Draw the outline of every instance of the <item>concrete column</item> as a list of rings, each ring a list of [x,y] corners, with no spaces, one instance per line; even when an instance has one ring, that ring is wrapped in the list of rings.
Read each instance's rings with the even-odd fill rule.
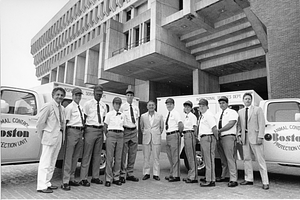
[[[70,61],[67,61],[65,65],[66,65],[65,70],[65,79],[64,77],[65,83],[73,85],[74,71],[75,66],[74,62]]]
[[[75,59],[75,65],[74,78],[74,82],[76,86],[85,86],[84,81],[85,64],[85,57],[80,56],[76,56]]]
[[[144,43],[143,38],[145,37],[144,34],[144,23],[141,23],[139,26],[139,33],[140,45]]]
[[[150,81],[144,81],[136,79],[135,82],[134,90],[135,92],[135,96],[139,98],[141,100],[139,101],[143,101],[145,102],[149,101],[150,89]],[[133,86],[128,86],[128,88],[132,87]]]
[[[91,49],[88,49],[86,55],[85,66],[84,83],[87,84],[95,84],[95,86],[98,82],[98,75],[97,77],[98,71],[98,67],[99,55],[98,51],[95,51]]]
[[[65,69],[65,64],[62,64],[64,65],[60,65],[58,68],[57,79],[58,82],[63,83],[64,83]]]
[[[193,94],[200,94],[207,93],[218,92],[220,91],[219,78],[216,76],[211,75],[201,70],[197,69],[193,70]]]

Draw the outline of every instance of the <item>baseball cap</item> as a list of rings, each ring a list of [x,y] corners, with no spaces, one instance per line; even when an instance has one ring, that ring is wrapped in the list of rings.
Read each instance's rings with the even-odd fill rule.
[[[73,96],[75,94],[83,94],[81,89],[77,87],[73,89],[72,92]]]
[[[174,99],[170,98],[168,98],[165,103],[168,104],[166,103],[170,103],[174,104],[174,102],[175,104]]]
[[[228,98],[225,96],[221,96],[218,101],[220,102],[221,101],[226,101],[224,102],[228,103]]]
[[[193,103],[192,102],[188,100],[189,101],[187,101],[182,105],[185,105],[183,106],[188,105],[192,108],[193,108]]]
[[[103,86],[99,84],[94,86],[94,90],[99,90],[103,91]]]
[[[208,105],[208,101],[207,100],[202,98],[203,99],[200,99],[198,104],[201,105],[209,106]]]
[[[134,92],[133,88],[129,88],[127,89],[125,94],[130,93],[134,94]]]
[[[116,96],[113,100],[113,104],[116,103],[122,104],[122,102],[121,98],[117,97]]]

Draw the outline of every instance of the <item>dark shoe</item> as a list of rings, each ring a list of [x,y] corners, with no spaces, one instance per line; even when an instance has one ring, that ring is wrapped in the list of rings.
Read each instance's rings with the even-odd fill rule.
[[[62,189],[68,191],[72,189],[70,187],[69,184],[62,184],[61,187]]]
[[[54,185],[50,186],[49,185],[48,189],[54,190],[58,189],[58,186],[52,186]]]
[[[217,177],[216,180],[216,182],[228,182],[229,180],[229,178],[225,178]]]
[[[235,181],[231,181],[228,183],[228,187],[234,187],[238,186],[238,183]]]
[[[171,182],[176,182],[180,181],[180,177],[170,177],[168,181]]]
[[[201,183],[202,182],[206,182],[206,178],[204,177],[205,178],[200,178]]]
[[[215,182],[211,181],[211,182],[200,183],[200,186],[203,187],[211,187],[215,186]]]
[[[121,183],[125,183],[126,182],[124,177],[120,177],[120,179]]]
[[[129,176],[125,179],[127,180],[135,182],[138,182],[139,180],[139,179],[133,176]]]
[[[88,187],[90,186],[90,183],[86,180],[82,180],[78,183],[83,186]]]
[[[269,189],[269,185],[267,184],[263,184],[262,188],[265,190],[268,190]]]
[[[106,180],[105,185],[106,187],[110,187],[111,185],[111,183],[107,181]]]
[[[118,185],[119,186],[123,185],[122,184],[120,180],[115,180],[111,183]]]
[[[198,180],[192,180],[187,178],[185,181],[187,183],[198,183]]]
[[[244,181],[239,184],[241,185],[253,185],[253,182],[245,181],[244,179]]]
[[[153,175],[153,179],[158,180],[156,181],[160,181],[160,180],[159,176],[157,176]]]
[[[103,181],[98,178],[92,178],[91,181],[91,183],[102,184],[103,184]]]
[[[165,180],[170,180],[168,179],[173,178],[173,176],[167,176],[166,175]]]
[[[69,181],[69,185],[72,186],[80,186],[79,181],[78,183],[75,179],[74,181]]]
[[[53,193],[53,190],[51,189],[49,189],[49,186],[47,189],[39,190],[37,190],[37,192],[46,193]]]
[[[142,178],[142,180],[146,180],[150,178],[150,176],[151,175],[147,174],[143,176],[145,177]]]

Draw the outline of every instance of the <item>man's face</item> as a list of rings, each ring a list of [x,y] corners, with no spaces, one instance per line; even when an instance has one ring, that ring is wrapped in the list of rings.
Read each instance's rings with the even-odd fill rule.
[[[174,104],[172,103],[167,103],[166,106],[168,111],[172,111],[174,108]]]
[[[246,107],[250,106],[252,102],[252,100],[251,96],[247,95],[243,98],[243,101]]]
[[[134,96],[134,94],[129,92],[129,93],[126,94],[127,102],[131,104],[133,100]]]
[[[191,112],[192,108],[188,105],[184,105],[184,112],[187,114]]]
[[[227,103],[224,101],[219,101],[220,108],[223,110],[224,110],[228,107],[228,103]]]
[[[63,92],[59,90],[57,90],[53,95],[53,99],[54,99],[56,103],[60,104],[63,100],[65,96]]]
[[[208,106],[204,105],[199,105],[199,109],[200,113],[204,114],[207,110],[208,108]]]
[[[152,112],[156,110],[155,109],[156,107],[154,102],[148,102],[147,107],[148,111]]]
[[[120,111],[119,110],[121,106],[121,103],[114,103],[113,106],[116,111]]]
[[[101,99],[103,94],[103,90],[99,89],[95,89],[94,92],[94,97],[96,101],[100,101],[100,99]]]
[[[82,95],[83,94],[78,93],[79,94],[73,94],[72,97],[73,101],[77,103],[78,105],[80,101],[81,101]]]

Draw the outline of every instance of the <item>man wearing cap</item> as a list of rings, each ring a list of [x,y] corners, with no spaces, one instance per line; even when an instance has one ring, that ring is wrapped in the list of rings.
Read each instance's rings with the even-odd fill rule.
[[[201,187],[210,187],[215,186],[215,157],[216,139],[218,134],[216,126],[216,122],[215,118],[209,110],[208,112],[208,101],[205,99],[200,99],[199,102],[199,109],[200,113],[199,120],[198,134],[200,138],[201,151],[203,156],[204,162],[206,167],[205,172],[205,181],[201,183],[200,184]]]
[[[115,184],[119,186],[122,185],[120,178],[121,161],[123,145],[124,128],[123,128],[125,116],[119,110],[121,106],[122,102],[121,98],[115,97],[112,102],[114,110],[107,113],[104,123],[104,131],[106,135],[106,154],[107,162],[105,172],[105,186],[110,188],[111,183]]]
[[[121,177],[120,179],[122,183],[125,183],[125,178],[126,176],[126,180],[137,182],[140,180],[134,176],[133,173],[134,166],[137,153],[138,141],[137,135],[138,131],[137,128],[138,120],[140,113],[139,109],[137,106],[133,105],[134,92],[132,88],[128,88],[126,91],[127,102],[122,105],[120,111],[124,114],[125,118],[124,125],[124,141],[122,157],[121,166]],[[126,165],[126,158],[127,160],[127,168]]]
[[[140,127],[143,134],[143,151],[144,157],[143,176],[144,174],[143,180],[146,180],[150,178],[150,159],[151,151],[152,149],[154,159],[153,170],[153,178],[158,181],[161,179],[159,178],[160,172],[159,157],[161,149],[161,135],[163,131],[164,126],[163,122],[163,118],[161,114],[160,114],[155,111],[156,105],[154,101],[150,100],[149,102],[148,100],[147,106],[148,112],[144,113],[141,117],[140,123]]]
[[[235,149],[236,145],[236,132],[237,130],[236,125],[238,118],[238,114],[235,110],[228,108],[228,98],[225,96],[221,96],[218,101],[221,109],[221,111],[216,114],[216,118],[218,121],[218,132],[219,140],[217,143],[217,148],[221,159],[222,167],[222,172],[221,177],[216,178],[216,182],[222,182],[227,181],[229,176],[230,176],[228,187],[235,187],[238,185],[237,180],[238,176],[237,172],[236,157]]]
[[[166,135],[166,150],[167,154],[170,164],[170,175],[164,178],[170,182],[173,182],[180,181],[180,156],[179,158],[180,151],[179,153],[181,142],[181,136],[184,126],[181,119],[180,114],[175,110],[174,109],[174,99],[170,98],[169,98],[165,101],[168,112],[165,122]]]
[[[84,142],[83,154],[82,159],[80,176],[81,182],[80,180],[80,185],[89,187],[91,185],[87,179],[89,167],[91,160],[93,154],[92,167],[92,177],[91,182],[97,184],[103,184],[99,177],[99,171],[101,160],[101,154],[103,142],[103,130],[104,120],[106,113],[106,106],[101,100],[103,92],[103,87],[99,84],[94,87],[94,98],[86,102],[83,107],[86,125],[85,127]]]
[[[185,113],[184,126],[183,134],[184,136],[184,147],[186,156],[188,161],[189,167],[187,178],[183,179],[186,183],[198,183],[198,175],[196,157],[196,138],[197,120],[196,116],[191,112],[193,105],[191,101],[187,101],[183,104]]]
[[[74,88],[72,91],[72,97],[73,101],[66,107],[65,112],[66,123],[67,127],[65,145],[65,150],[63,170],[63,178],[61,188],[64,190],[70,190],[70,186],[79,186],[79,183],[75,179],[75,171],[77,166],[77,162],[79,157],[82,150],[83,141],[82,140],[84,128],[84,121],[83,110],[79,103],[80,103],[82,95],[82,90],[79,88]]]

